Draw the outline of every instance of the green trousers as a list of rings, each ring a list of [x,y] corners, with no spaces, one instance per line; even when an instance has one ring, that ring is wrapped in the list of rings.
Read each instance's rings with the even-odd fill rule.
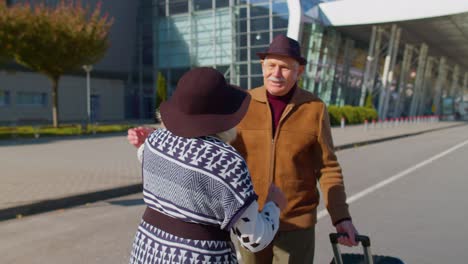
[[[240,263],[247,264],[299,264],[303,263],[312,264],[314,259],[315,237],[315,228],[314,226],[310,228],[291,231],[279,231],[273,241],[268,247],[261,251],[256,253],[253,253],[240,246],[237,247],[240,252],[242,258]]]

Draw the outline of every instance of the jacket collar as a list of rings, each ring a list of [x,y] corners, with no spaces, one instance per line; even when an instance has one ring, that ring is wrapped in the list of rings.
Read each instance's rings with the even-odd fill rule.
[[[293,95],[289,104],[296,105],[298,105],[312,101],[317,100],[317,97],[310,93],[304,90],[298,86],[295,91]],[[265,86],[263,86],[250,90],[250,93],[253,100],[264,103],[267,103],[267,94]]]

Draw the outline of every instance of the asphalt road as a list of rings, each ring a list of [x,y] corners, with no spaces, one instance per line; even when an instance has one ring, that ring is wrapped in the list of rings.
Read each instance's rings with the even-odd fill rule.
[[[468,247],[465,242],[468,237],[468,208],[467,204],[468,172],[468,127],[464,126],[397,140],[341,151],[337,153],[343,168],[351,212],[355,223],[360,232],[371,237],[373,254],[397,256],[406,263],[468,263]],[[0,263],[127,263],[134,233],[144,208],[140,195],[132,195],[116,199],[95,203],[80,207],[57,211],[9,221],[0,222]],[[328,241],[328,233],[333,230],[327,215],[321,210],[316,232],[316,263],[329,263],[332,257],[331,247]],[[344,247],[343,251],[350,251]]]
[[[360,233],[371,236],[373,254],[397,256],[406,263],[423,264],[468,263],[468,247],[466,243],[468,236],[468,208],[467,204],[468,200],[468,127],[461,127],[368,146],[339,152],[338,156],[343,168],[352,217]],[[325,216],[318,221],[317,229],[316,263],[329,263],[332,253],[328,240],[328,233],[332,231],[329,218]]]

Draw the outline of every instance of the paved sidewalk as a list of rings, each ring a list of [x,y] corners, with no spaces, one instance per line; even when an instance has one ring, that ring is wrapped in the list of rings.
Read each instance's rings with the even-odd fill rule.
[[[0,220],[8,219],[77,205],[102,199],[134,193],[141,191],[141,178],[140,165],[137,160],[135,148],[127,143],[124,133],[118,135],[69,138],[46,138],[12,141],[0,141],[0,166],[1,170],[0,179]],[[434,122],[432,123],[402,124],[398,126],[368,126],[367,131],[363,125],[332,128],[335,145],[338,150],[365,144],[428,132],[468,124],[464,122]]]

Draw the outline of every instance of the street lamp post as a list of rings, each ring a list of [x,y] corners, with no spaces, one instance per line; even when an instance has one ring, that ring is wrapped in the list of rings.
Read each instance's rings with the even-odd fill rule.
[[[87,85],[86,86],[87,90],[86,94],[87,106],[87,120],[88,124],[90,123],[91,119],[91,115],[90,96],[90,72],[92,71],[93,67],[92,65],[83,65],[83,68],[86,73],[86,81]]]

